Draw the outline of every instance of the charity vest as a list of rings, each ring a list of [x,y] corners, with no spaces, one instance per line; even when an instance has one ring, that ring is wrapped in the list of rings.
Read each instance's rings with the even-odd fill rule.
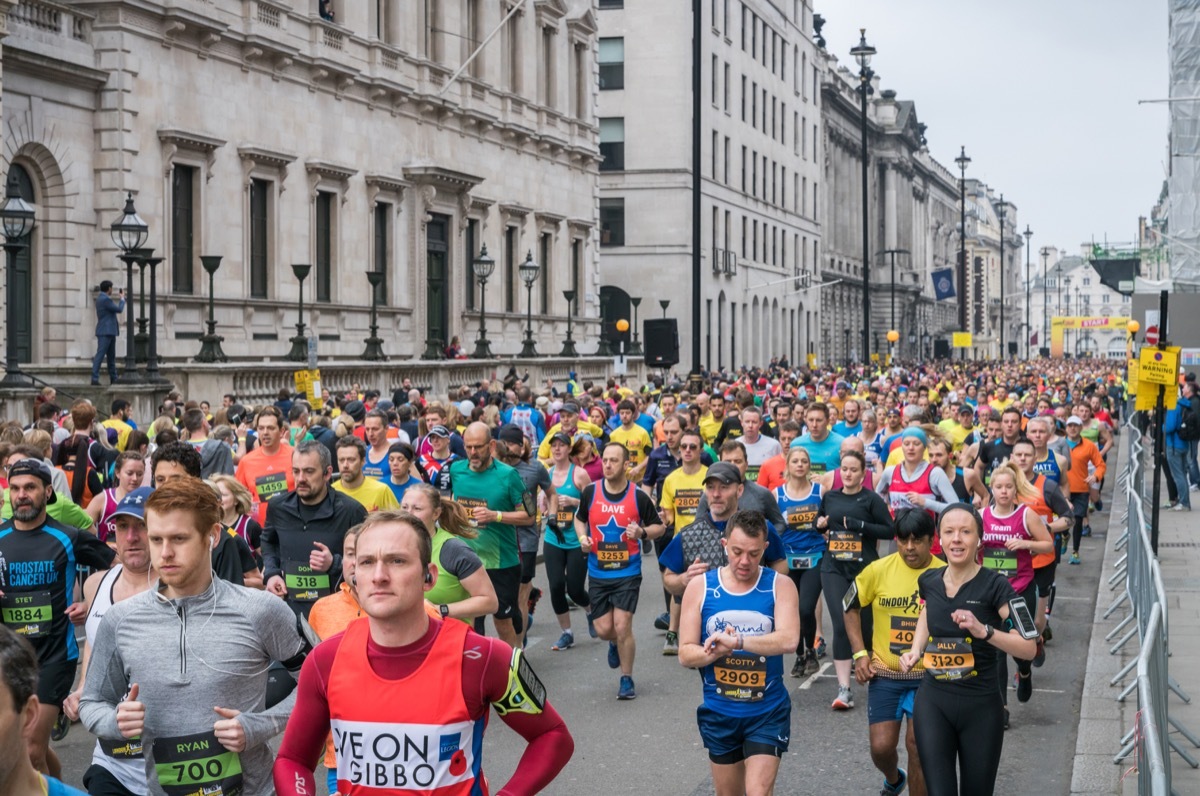
[[[629,482],[622,497],[616,501],[610,501],[605,495],[602,482],[596,484],[594,495],[588,514],[592,543],[588,558],[588,571],[591,578],[610,579],[641,575],[640,540],[627,538],[624,533],[629,524],[637,521],[639,517],[636,498],[636,487]]]
[[[1026,505],[1045,522],[1048,527],[1055,518],[1054,512],[1050,508],[1045,499],[1045,484],[1047,480],[1047,475],[1038,474],[1032,483],[1038,494],[1033,498],[1019,497],[1020,502]],[[1042,568],[1056,561],[1055,551],[1042,554],[1033,554],[1032,559],[1032,565],[1034,569]]]
[[[442,565],[440,555],[442,549],[447,540],[455,538],[450,532],[439,526],[432,539],[432,562],[438,567],[438,573],[435,585],[426,593],[425,598],[435,605],[450,604],[463,601],[471,596],[467,589],[463,587],[459,579],[452,574]],[[463,618],[462,622],[469,622]]]
[[[985,508],[981,514],[983,522],[983,566],[997,571],[1008,578],[1014,590],[1020,595],[1033,579],[1032,554],[1027,550],[1008,550],[1004,543],[1009,539],[1031,539],[1025,523],[1025,514],[1029,507],[1019,503],[1013,512],[1003,517],[995,514],[992,506]]]
[[[1034,463],[1033,468],[1034,473],[1040,475],[1045,475],[1061,484],[1063,475],[1056,456],[1053,451],[1048,451],[1046,459]]]
[[[912,504],[906,497],[907,493],[914,492],[927,498],[935,498],[930,482],[930,478],[934,466],[923,462],[923,469],[921,473],[910,480],[906,478],[904,464],[900,463],[896,465],[892,472],[891,481],[888,489],[889,501],[894,515],[899,509],[913,508]],[[936,520],[938,515],[929,509],[925,510]]]
[[[774,489],[774,496],[785,521],[785,527],[781,535],[790,569],[816,569],[827,546],[824,534],[815,527],[821,503],[822,492],[820,484],[812,483],[808,495],[797,499],[787,494],[786,485]]]
[[[481,750],[485,718],[471,719],[463,696],[462,665],[467,626],[460,622],[443,622],[426,659],[416,671],[401,680],[386,680],[374,673],[367,656],[369,629],[367,617],[354,620],[346,629],[331,670],[328,688],[332,735],[337,759],[337,791],[348,796],[391,796],[398,793],[425,796],[469,796],[488,793],[481,767]]]
[[[741,717],[763,715],[780,706],[790,704],[788,691],[784,685],[782,655],[766,656],[738,650],[700,669],[705,706],[722,715]],[[732,626],[743,637],[766,635],[774,632],[775,594],[776,571],[760,567],[758,580],[749,590],[739,593],[729,591],[721,578],[721,568],[710,570],[705,575],[705,587],[700,617],[701,625],[700,638],[707,638]]]

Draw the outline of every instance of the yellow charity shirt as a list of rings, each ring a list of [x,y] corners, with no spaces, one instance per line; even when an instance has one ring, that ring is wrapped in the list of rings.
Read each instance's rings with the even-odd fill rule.
[[[944,562],[932,556],[928,565],[921,569],[911,569],[897,552],[868,564],[855,580],[858,605],[873,611],[872,654],[873,668],[899,673],[899,657],[911,648],[920,608],[918,578],[925,571],[946,566]],[[913,669],[921,670],[923,665],[919,662]]]
[[[704,481],[707,471],[707,467],[702,466],[695,475],[687,475],[681,467],[669,474],[663,482],[659,507],[672,510],[675,518],[675,529],[677,533],[685,528],[695,520],[700,499],[704,492]]]
[[[332,483],[334,489],[358,501],[368,512],[384,510],[399,510],[399,505],[391,489],[382,482],[373,478],[365,478],[360,486],[352,489],[345,486],[344,482],[339,478]]]

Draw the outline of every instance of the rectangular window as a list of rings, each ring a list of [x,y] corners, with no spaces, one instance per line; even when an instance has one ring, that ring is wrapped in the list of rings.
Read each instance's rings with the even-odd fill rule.
[[[723,160],[724,164],[724,185],[730,185],[730,154],[731,142],[729,137],[725,135],[724,140]]]
[[[712,218],[711,235],[713,255],[716,258],[719,245],[718,227],[718,208],[714,205],[712,208]],[[714,262],[713,266],[716,271],[718,263]]]
[[[317,195],[315,205],[315,259],[313,277],[311,288],[314,292],[316,301],[331,301],[334,209],[335,195],[321,190]]]
[[[747,77],[743,74],[741,80],[741,120],[746,123],[747,117]]]
[[[373,270],[384,277],[375,289],[376,301],[380,306],[387,306],[390,238],[390,223],[393,207],[390,203],[380,202],[375,205],[374,214]]]
[[[252,298],[268,298],[269,245],[269,202],[271,183],[261,179],[252,179],[250,187],[250,294]]]
[[[467,7],[465,11],[467,28],[467,38],[464,58],[470,55],[479,45],[485,35],[483,17],[483,0],[468,0]],[[483,75],[484,57],[482,52],[468,65],[469,73],[472,77],[479,78]]]
[[[748,244],[748,219],[743,215],[742,220],[741,249],[741,256],[743,259],[747,258]]]
[[[744,3],[741,5],[741,48],[743,52],[747,50],[748,31],[749,23],[749,13]]]
[[[545,315],[549,310],[550,282],[549,275],[552,270],[551,258],[552,254],[552,235],[544,232],[540,237],[539,255],[540,259],[539,285],[540,299],[540,312]]]
[[[624,121],[623,117],[600,118],[600,153],[603,159],[600,165],[600,171],[620,171],[625,169],[624,156]]]
[[[578,316],[577,308],[582,298],[580,294],[581,286],[581,277],[583,242],[577,239],[572,242],[571,251],[571,290],[574,291],[574,298],[567,310],[573,316]]]
[[[801,207],[800,212],[802,216],[808,216],[808,181],[806,176],[802,182],[803,185],[802,190]]]
[[[719,93],[719,78],[720,76],[718,55],[711,55],[711,102],[714,107],[718,107]]]
[[[818,201],[819,193],[818,182],[814,179],[813,188],[812,213],[812,218],[815,220],[819,220]]]
[[[724,234],[723,238],[726,244],[726,248],[732,247],[731,211],[727,210],[724,213]]]
[[[711,156],[711,177],[714,182],[718,180],[719,135],[717,131],[713,129],[712,133]]]
[[[623,8],[623,0],[599,0],[598,7],[600,9],[619,9]]]
[[[753,220],[752,225],[751,252],[751,259],[755,261],[759,261],[758,230],[758,220]]]
[[[172,249],[171,254],[172,292],[189,294],[194,292],[195,216],[195,187],[197,168],[175,164],[172,169]]]
[[[747,190],[747,147],[742,145],[741,152],[741,191],[744,195]]]
[[[507,226],[505,229],[502,278],[504,283],[504,307],[506,312],[514,312],[516,308],[516,287],[515,283],[516,277],[517,240],[518,228],[513,226]]]
[[[808,141],[808,130],[807,119],[806,116],[803,120],[801,127],[801,142],[799,154],[801,154],[802,159],[807,161]]]
[[[624,42],[623,37],[599,38],[598,60],[599,64],[599,90],[618,90],[624,88]]]
[[[730,107],[730,79],[731,69],[729,63],[725,63],[723,69],[724,74],[723,95],[723,110],[728,114]]]
[[[599,204],[602,246],[625,246],[625,204],[623,198],[601,198]]]
[[[476,280],[469,266],[479,254],[479,221],[475,219],[469,219],[466,226],[464,243],[468,268],[464,281],[465,295],[465,308],[472,311],[475,307]]]
[[[751,83],[751,111],[750,122],[751,126],[757,129],[758,123],[758,90],[756,81]]]
[[[752,164],[751,165],[751,196],[758,197],[758,160],[757,151],[751,153]]]
[[[556,83],[555,79],[556,71],[556,61],[554,44],[555,38],[555,30],[551,27],[542,27],[541,32],[540,49],[541,63],[538,88],[540,104],[552,109],[556,107]]]

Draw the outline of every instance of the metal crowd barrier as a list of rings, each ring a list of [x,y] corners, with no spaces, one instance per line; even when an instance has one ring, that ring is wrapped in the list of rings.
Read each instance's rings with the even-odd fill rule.
[[[1139,708],[1133,728],[1121,739],[1122,747],[1113,760],[1118,764],[1136,749],[1139,793],[1166,796],[1171,792],[1170,750],[1174,751],[1194,769],[1200,764],[1171,734],[1171,727],[1199,749],[1200,739],[1169,715],[1167,692],[1172,691],[1187,704],[1191,698],[1169,674],[1168,658],[1170,653],[1166,595],[1158,562],[1150,546],[1146,481],[1149,460],[1146,440],[1131,420],[1126,425],[1128,447],[1127,468],[1118,478],[1118,488],[1124,490],[1127,507],[1123,519],[1125,528],[1115,541],[1118,550],[1123,546],[1126,552],[1114,565],[1115,571],[1108,581],[1114,590],[1123,586],[1122,592],[1103,614],[1106,619],[1125,603],[1129,603],[1129,613],[1105,636],[1108,642],[1123,632],[1109,652],[1115,656],[1135,634],[1139,640],[1139,655],[1112,678],[1110,685],[1117,686],[1136,668],[1136,676],[1115,698],[1123,702],[1130,693],[1137,692]]]

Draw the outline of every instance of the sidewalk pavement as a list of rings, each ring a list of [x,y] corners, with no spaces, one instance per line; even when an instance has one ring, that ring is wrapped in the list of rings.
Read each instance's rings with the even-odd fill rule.
[[[1084,682],[1071,790],[1071,794],[1117,794],[1131,796],[1137,793],[1136,751],[1117,766],[1111,760],[1120,748],[1120,738],[1133,727],[1137,710],[1136,691],[1121,704],[1114,699],[1136,676],[1132,673],[1117,686],[1108,684],[1119,670],[1138,655],[1137,635],[1115,655],[1108,653],[1115,640],[1106,642],[1105,636],[1129,613],[1128,601],[1105,620],[1102,615],[1125,587],[1122,579],[1112,591],[1108,583],[1114,564],[1125,552],[1112,549],[1125,526],[1118,521],[1125,512],[1126,502],[1122,489],[1114,489],[1102,576],[1100,580]],[[1200,527],[1200,493],[1192,492],[1195,513],[1161,510],[1158,555],[1166,594],[1170,645],[1169,672],[1193,701],[1188,705],[1173,693],[1168,694],[1169,716],[1194,732],[1200,732]],[[1200,794],[1200,770],[1193,769],[1173,751],[1170,762],[1173,790],[1180,794]],[[1112,474],[1121,473],[1126,465],[1126,444],[1119,444],[1120,455]],[[1171,728],[1171,735],[1200,759],[1200,750],[1193,749],[1188,741]],[[1165,505],[1167,492],[1164,484],[1160,494]],[[1147,474],[1146,489],[1150,488],[1153,474]]]

